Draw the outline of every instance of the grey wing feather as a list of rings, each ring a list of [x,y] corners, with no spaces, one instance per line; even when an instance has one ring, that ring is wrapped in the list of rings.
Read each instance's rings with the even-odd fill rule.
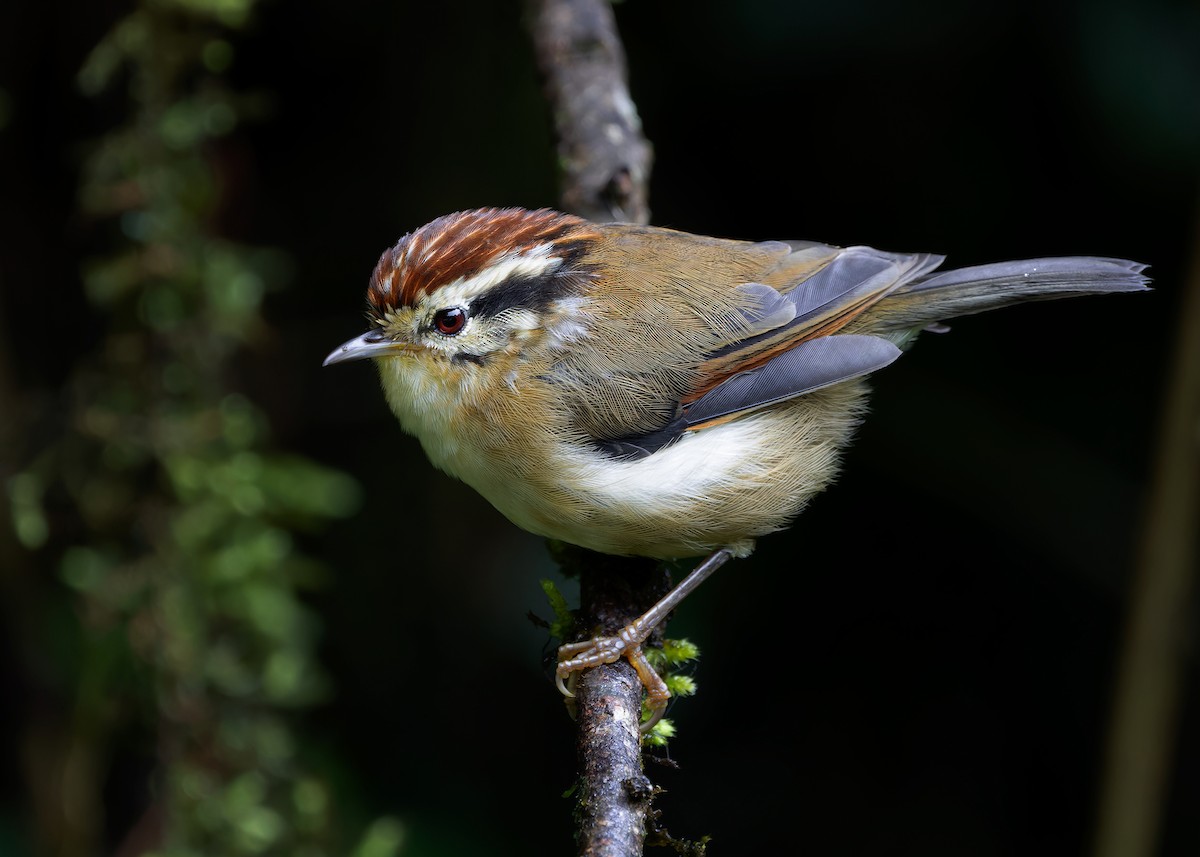
[[[759,283],[744,283],[735,289],[746,296],[746,307],[741,314],[747,326],[746,335],[753,335],[769,331],[789,323],[795,317],[796,307],[789,298],[770,286]]]
[[[875,371],[893,362],[902,352],[887,339],[864,335],[832,335],[804,342],[772,359],[760,367],[729,378],[684,409],[685,422],[690,427],[736,413],[744,412],[792,398]]]
[[[869,294],[890,283],[901,283],[932,268],[941,260],[933,257],[887,254],[866,247],[856,247],[847,249],[788,294],[796,307],[796,320],[801,323],[831,307],[847,305],[859,296]]]
[[[598,445],[607,452],[618,457],[640,458],[651,454],[679,437],[689,429],[722,417],[745,412],[800,396],[831,385],[868,374],[893,362],[903,352],[888,340],[868,335],[831,335],[803,343],[777,356],[760,367],[731,377],[689,405],[663,428],[639,436],[602,441]]]
[[[896,289],[932,271],[943,261],[944,257],[932,254],[892,254],[866,247],[852,247],[843,250],[827,264],[785,294],[762,284],[752,283],[737,287],[768,301],[773,313],[769,318],[773,325],[765,322],[756,325],[742,338],[712,352],[712,357],[721,357],[751,348],[758,342],[815,322],[878,291]],[[790,302],[792,315],[789,319],[779,302]],[[767,290],[776,297],[770,299],[762,290]],[[812,245],[828,251],[825,245]]]

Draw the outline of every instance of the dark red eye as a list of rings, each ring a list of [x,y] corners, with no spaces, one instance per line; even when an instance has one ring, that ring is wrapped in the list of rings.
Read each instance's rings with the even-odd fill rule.
[[[435,329],[443,335],[456,335],[464,328],[468,316],[464,309],[456,307],[439,310],[434,316],[433,321]]]

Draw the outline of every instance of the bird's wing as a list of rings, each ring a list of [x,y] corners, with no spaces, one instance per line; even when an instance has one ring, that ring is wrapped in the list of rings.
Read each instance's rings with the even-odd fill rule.
[[[606,436],[592,432],[602,447],[617,455],[648,455],[688,431],[696,431],[775,403],[872,372],[892,362],[901,352],[890,340],[868,335],[838,333],[843,327],[890,292],[930,272],[943,260],[930,254],[892,254],[865,247],[839,248],[821,244],[742,243],[700,239],[686,258],[667,260],[678,279],[674,294],[683,294],[687,311],[706,320],[706,343],[672,343],[677,351],[691,350],[696,363],[676,366],[668,360],[639,368],[638,393],[653,404],[657,418],[625,433],[608,432]],[[694,329],[667,316],[657,323],[653,338],[670,339],[682,325],[695,340]],[[713,272],[731,267],[746,280],[722,282]],[[731,256],[738,259],[738,265],[728,266]]]
[[[943,257],[927,254],[893,254],[866,247],[834,248],[823,245],[809,245],[782,258],[777,270],[766,272],[776,291],[795,309],[792,319],[769,330],[736,339],[713,351],[701,365],[700,381],[684,400],[684,404],[695,404],[734,377],[766,367],[789,352],[831,336],[887,294],[938,267]],[[768,374],[776,379],[762,388],[774,395],[783,391],[790,375],[794,380],[796,395],[880,368],[878,349],[859,339],[843,344],[799,349],[815,356],[806,360],[794,355],[774,366]],[[781,395],[768,401],[757,401],[749,394],[744,407],[751,408],[791,396]],[[810,274],[806,259],[815,256],[826,260],[824,265]],[[865,367],[857,372],[855,355],[862,353]],[[804,278],[794,276],[799,261]],[[738,384],[750,393],[753,385]]]
[[[864,375],[888,365],[900,355],[901,350],[887,339],[861,334],[833,334],[802,342],[756,368],[730,376],[694,401],[680,404],[675,417],[665,425],[652,431],[600,441],[599,445],[610,453],[623,457],[641,457],[655,452],[687,432],[713,426],[766,406],[791,399],[824,387]]]

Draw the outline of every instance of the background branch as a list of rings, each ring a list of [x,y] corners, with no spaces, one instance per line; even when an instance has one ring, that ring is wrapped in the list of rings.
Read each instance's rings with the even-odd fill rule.
[[[1197,521],[1200,517],[1200,450],[1196,436],[1200,426],[1200,252],[1195,252],[1184,285],[1171,378],[1167,386],[1151,492],[1146,506],[1142,546],[1131,590],[1125,641],[1118,668],[1117,683],[1106,756],[1106,770],[1099,802],[1094,857],[1148,857],[1158,852],[1158,841],[1169,783],[1187,661],[1187,640],[1196,565]]]
[[[641,123],[627,85],[626,59],[608,0],[528,0],[530,27],[546,97],[553,114],[562,179],[560,194],[563,209],[598,222],[615,220],[648,223],[647,186],[652,158],[651,146],[642,134]]]

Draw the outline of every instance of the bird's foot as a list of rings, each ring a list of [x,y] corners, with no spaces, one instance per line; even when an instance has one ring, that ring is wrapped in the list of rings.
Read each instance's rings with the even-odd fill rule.
[[[573,698],[575,679],[580,671],[604,664],[613,663],[623,657],[632,665],[646,691],[646,703],[652,715],[638,727],[643,734],[649,732],[662,716],[670,696],[666,683],[648,661],[641,646],[650,633],[643,630],[640,621],[627,626],[614,636],[598,637],[561,646],[558,651],[558,665],[556,671],[556,684],[564,697]]]
[[[570,700],[574,698],[573,685],[579,671],[604,664],[613,663],[624,656],[632,665],[647,693],[646,702],[652,715],[639,726],[643,734],[649,732],[663,715],[670,693],[665,682],[648,662],[641,647],[654,630],[683,599],[718,568],[735,555],[745,555],[754,543],[748,541],[714,551],[665,596],[641,616],[625,627],[617,635],[566,644],[559,649],[556,683],[560,691]]]

